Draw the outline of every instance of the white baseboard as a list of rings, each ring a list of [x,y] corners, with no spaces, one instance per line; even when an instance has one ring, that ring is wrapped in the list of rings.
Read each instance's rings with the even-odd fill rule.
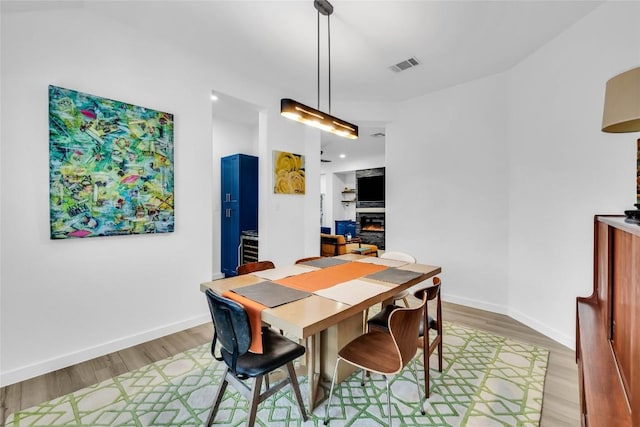
[[[557,342],[575,351],[575,336],[568,336],[553,328],[552,328],[536,319],[535,319],[516,310],[510,310],[508,315],[513,318]]]
[[[467,298],[454,295],[450,295],[443,292],[442,295],[442,299],[445,301],[457,304],[479,309],[489,311],[495,313],[508,315],[507,308],[501,305],[489,303],[482,301]]]
[[[6,372],[0,372],[0,385],[2,387],[22,381],[98,357],[136,345],[212,321],[208,314],[204,314],[171,324],[125,337],[92,347],[46,360]]]
[[[575,338],[572,336],[568,336],[553,328],[552,328],[536,319],[517,311],[504,306],[453,295],[448,295],[443,292],[442,296],[443,300],[449,302],[496,313],[506,315],[516,320],[572,350],[575,350]]]

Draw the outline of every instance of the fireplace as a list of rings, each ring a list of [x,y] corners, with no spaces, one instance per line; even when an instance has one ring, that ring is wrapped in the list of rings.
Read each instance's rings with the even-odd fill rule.
[[[384,232],[384,215],[381,217],[377,215],[375,216],[368,214],[361,214],[361,231],[374,232]]]
[[[368,210],[365,212],[356,212],[356,219],[357,224],[356,228],[357,236],[360,237],[363,243],[372,244],[376,245],[380,249],[385,249],[385,215],[384,211],[372,212]]]
[[[385,167],[356,171],[357,188],[356,217],[356,233],[363,243],[372,244],[383,250],[385,249],[385,186],[384,182],[385,172]]]

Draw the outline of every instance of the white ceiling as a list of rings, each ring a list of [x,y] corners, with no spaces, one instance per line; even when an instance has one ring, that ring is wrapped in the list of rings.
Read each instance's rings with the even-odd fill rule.
[[[507,70],[551,40],[600,5],[602,1],[556,0],[463,1],[451,0],[333,0],[334,12],[331,16],[331,65],[332,105],[342,102],[396,102]],[[122,23],[135,27],[168,43],[173,43],[225,65],[236,74],[280,89],[290,97],[313,106],[317,105],[317,13],[311,0],[141,1],[3,1],[1,10],[6,13],[43,9],[88,8]],[[327,110],[326,34],[327,18],[321,15],[321,81],[320,108]],[[422,64],[401,73],[390,71],[389,66],[415,56]],[[361,125],[361,133],[365,136],[378,131]],[[322,146],[332,145],[329,138]],[[334,107],[332,114],[341,116]]]

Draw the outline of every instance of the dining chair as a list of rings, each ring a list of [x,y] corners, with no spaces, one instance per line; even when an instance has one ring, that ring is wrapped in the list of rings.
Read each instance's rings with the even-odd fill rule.
[[[403,252],[397,251],[389,251],[383,253],[379,258],[388,259],[402,261],[415,264],[417,259],[411,255]],[[392,298],[394,302],[398,300],[403,300],[406,307],[409,307],[409,303],[407,299],[408,296],[412,294],[410,290],[404,290],[394,295]]]
[[[261,271],[275,268],[274,262],[267,260],[263,261],[259,261],[247,263],[238,266],[236,270],[238,275],[244,275],[259,271]],[[280,330],[280,334],[283,335],[284,334],[283,330]],[[267,388],[268,386],[268,377],[267,379]]]
[[[294,360],[305,354],[305,347],[278,334],[266,327],[262,328],[263,354],[248,353],[252,338],[248,316],[244,308],[235,301],[218,295],[208,288],[206,294],[214,328],[214,335],[211,348],[212,357],[226,364],[220,385],[217,390],[205,426],[211,426],[217,413],[228,384],[230,384],[251,402],[246,425],[250,427],[255,423],[258,405],[287,385],[291,383],[302,419],[306,421],[307,417],[293,364]],[[263,379],[268,378],[269,373],[286,365],[287,377],[273,386],[267,385],[265,391],[261,392]],[[215,355],[216,341],[220,342],[220,356]],[[244,382],[250,378],[254,379],[252,388]]]
[[[352,340],[339,351],[331,385],[329,397],[325,410],[325,426],[329,421],[329,412],[335,384],[339,363],[343,361],[369,372],[377,373],[383,376],[386,384],[387,398],[388,423],[391,427],[391,392],[388,376],[397,374],[402,371],[413,358],[417,352],[416,339],[426,303],[426,294],[424,294],[420,305],[408,308],[399,307],[390,313],[387,326],[388,332],[377,330],[373,330]],[[418,378],[414,363],[413,372],[419,396],[421,395]],[[421,414],[425,414],[424,407],[421,406]]]
[[[441,280],[437,277],[433,277],[433,285],[418,290],[413,294],[417,299],[429,301],[436,300],[436,319],[429,315],[429,308],[426,304],[422,318],[420,322],[418,334],[423,350],[423,358],[425,389],[425,394],[426,398],[430,398],[429,370],[430,368],[429,357],[438,348],[438,370],[442,373],[443,351],[443,333],[441,299]],[[386,305],[383,310],[368,320],[368,330],[388,331],[388,320],[395,309],[400,308],[394,305]],[[435,331],[435,337],[431,341],[429,337],[429,330]]]
[[[237,267],[236,271],[238,275],[243,275],[252,273],[258,271],[266,270],[275,268],[274,262],[266,260],[267,261],[260,261],[252,262],[240,265]]]
[[[315,256],[311,257],[308,257],[299,259],[295,261],[295,264],[300,264],[305,262],[312,261],[323,258],[322,256]]]
[[[379,258],[395,260],[400,261],[404,261],[408,263],[416,263],[416,259],[412,256],[406,253],[397,251],[388,251],[380,255]],[[407,299],[407,297],[411,294],[409,290],[405,290],[395,294],[392,298],[393,302],[401,299],[405,302],[405,307],[409,307],[410,305]],[[368,320],[369,316],[369,308],[367,307],[364,312],[363,323],[363,332],[367,332],[367,328],[366,324]]]

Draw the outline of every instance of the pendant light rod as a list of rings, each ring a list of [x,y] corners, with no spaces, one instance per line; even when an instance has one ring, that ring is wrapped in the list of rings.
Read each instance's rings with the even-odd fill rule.
[[[320,12],[318,9],[317,16],[317,109],[320,110]]]
[[[300,103],[289,98],[281,98],[281,115],[287,118],[309,125],[345,138],[354,139],[358,139],[358,126],[331,115],[331,57],[330,16],[333,12],[333,7],[328,0],[314,0],[314,6],[317,11],[317,92],[318,96],[316,109]],[[327,16],[328,64],[328,108],[329,114],[320,111],[320,14]]]
[[[320,109],[320,14],[327,16],[327,35],[328,57],[328,111],[331,115],[331,48],[330,25],[330,17],[333,12],[333,7],[328,0],[314,0],[314,6],[317,11],[317,89],[318,95],[317,108]]]
[[[328,31],[327,29],[328,41],[328,109],[330,115],[331,113],[331,51],[330,28],[330,15],[327,15]]]

